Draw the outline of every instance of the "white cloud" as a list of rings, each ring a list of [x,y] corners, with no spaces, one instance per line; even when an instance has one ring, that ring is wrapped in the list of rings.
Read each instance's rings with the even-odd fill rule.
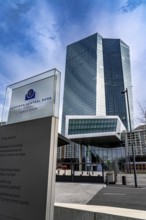
[[[141,7],[139,7],[131,13],[125,14],[120,15],[118,22],[119,22],[119,26],[121,23],[121,30],[120,28],[116,29],[126,43],[130,46],[131,58],[131,67],[133,83],[133,89],[135,116],[135,122],[137,122],[137,118],[138,118],[140,113],[139,109],[138,102],[143,103],[146,99],[145,75],[146,69],[146,64],[145,60],[146,56],[146,46],[145,42],[146,30],[146,25],[144,16],[144,9],[142,5]]]
[[[120,10],[125,13],[135,10],[136,8],[144,4],[146,4],[146,1],[144,0],[128,0],[121,6]]]
[[[2,76],[7,72],[7,78],[9,79],[7,85],[11,84],[29,77],[35,75],[53,68],[59,69],[62,73],[62,81],[64,77],[65,52],[65,48],[63,48],[59,38],[59,34],[57,32],[55,28],[55,19],[53,14],[46,9],[47,8],[45,4],[39,4],[35,6],[37,7],[31,9],[28,14],[24,15],[30,24],[30,29],[26,31],[27,36],[31,43],[34,49],[33,53],[21,51],[18,44],[12,45],[6,49],[1,47],[1,53],[0,51],[1,60],[3,60],[3,71],[1,71]],[[3,89],[4,91],[5,83],[3,83]],[[0,95],[3,99],[4,93]],[[62,93],[61,96],[62,98]]]

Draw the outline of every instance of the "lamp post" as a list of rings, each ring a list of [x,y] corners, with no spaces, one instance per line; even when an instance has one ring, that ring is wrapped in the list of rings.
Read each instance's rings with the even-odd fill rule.
[[[120,93],[122,94],[126,94],[127,101],[128,111],[129,122],[130,136],[131,146],[132,150],[133,164],[134,172],[134,176],[135,188],[137,188],[137,178],[136,171],[135,156],[134,149],[132,135],[132,131],[131,120],[130,111],[129,102],[128,89],[126,88],[125,90]]]

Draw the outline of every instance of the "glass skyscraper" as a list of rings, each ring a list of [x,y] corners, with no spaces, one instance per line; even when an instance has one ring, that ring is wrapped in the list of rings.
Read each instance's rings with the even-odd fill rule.
[[[106,115],[118,115],[127,129],[129,128],[128,110],[127,105],[128,104],[125,95],[121,95],[121,92],[125,90],[127,87],[129,99],[129,103],[131,119],[132,125],[133,123],[133,108],[132,87],[131,78],[130,61],[129,48],[124,42],[119,39],[103,39],[103,55],[104,71],[105,91],[106,111]]]
[[[94,115],[98,116],[113,115],[118,115],[121,119],[124,125],[128,128],[128,120],[127,103],[126,96],[120,93],[127,88],[128,90],[130,109],[132,123],[133,121],[133,104],[132,97],[131,76],[130,63],[129,48],[124,42],[119,39],[106,39],[97,33],[90,36],[72,44],[67,46],[66,64],[65,75],[64,96],[63,105],[62,128],[62,134],[66,133],[65,132],[65,119],[66,115]]]

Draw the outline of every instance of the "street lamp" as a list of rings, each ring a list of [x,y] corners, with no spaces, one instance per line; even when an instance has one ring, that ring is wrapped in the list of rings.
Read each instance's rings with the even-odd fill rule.
[[[133,162],[134,174],[135,188],[137,187],[137,178],[136,171],[135,156],[134,149],[132,135],[132,131],[131,120],[130,111],[129,102],[128,89],[126,88],[125,90],[120,93],[122,94],[126,94],[127,101],[128,111],[129,122],[130,134],[131,145],[132,151]]]

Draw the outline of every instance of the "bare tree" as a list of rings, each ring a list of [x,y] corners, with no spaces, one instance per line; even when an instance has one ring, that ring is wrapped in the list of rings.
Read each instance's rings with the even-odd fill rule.
[[[146,149],[146,104],[145,106],[140,104],[141,103],[137,103],[139,104],[139,106],[141,113],[139,120],[139,121],[142,125],[141,129],[143,130],[143,140],[141,137],[141,140],[143,144],[142,143],[143,147],[145,147]],[[144,152],[146,150],[145,148]]]
[[[139,109],[140,107],[141,115],[139,119],[138,117],[139,122],[143,124],[144,125],[146,125],[146,106],[142,106],[139,102],[138,105],[139,103]]]

